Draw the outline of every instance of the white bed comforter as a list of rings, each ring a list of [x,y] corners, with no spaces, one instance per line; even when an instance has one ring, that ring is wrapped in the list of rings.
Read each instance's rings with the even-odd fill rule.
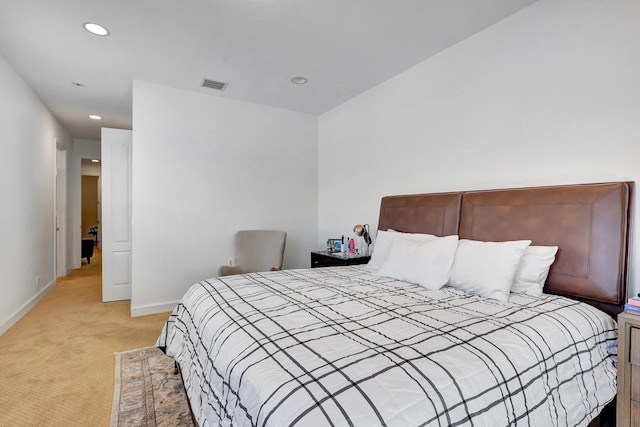
[[[432,426],[585,426],[616,394],[616,369],[607,347],[616,341],[616,324],[609,316],[585,304],[557,296],[544,295],[540,298],[512,295],[508,303],[484,299],[448,287],[435,291],[371,274],[367,267],[341,267],[260,273],[212,279],[192,286],[174,311],[156,343],[179,363],[195,417],[201,426]]]

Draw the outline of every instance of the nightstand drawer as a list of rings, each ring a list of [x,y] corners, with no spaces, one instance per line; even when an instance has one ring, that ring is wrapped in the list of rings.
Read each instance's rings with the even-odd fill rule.
[[[631,364],[640,366],[640,328],[636,327],[631,327],[631,331],[630,354],[630,362]]]
[[[311,253],[311,264],[312,268],[320,267],[337,266],[342,266],[347,264],[344,261],[344,260],[331,257],[323,256],[317,254]]]
[[[631,337],[629,345],[629,358],[631,370],[631,382],[630,386],[631,392],[632,408],[633,410],[633,401],[640,402],[640,328],[636,327],[630,327],[630,334]]]
[[[640,365],[631,364],[631,380],[630,389],[631,393],[630,396],[631,400],[636,402],[640,402]]]
[[[632,426],[636,426],[640,425],[640,403],[635,401],[631,401],[631,408],[630,421],[631,421],[630,425]]]

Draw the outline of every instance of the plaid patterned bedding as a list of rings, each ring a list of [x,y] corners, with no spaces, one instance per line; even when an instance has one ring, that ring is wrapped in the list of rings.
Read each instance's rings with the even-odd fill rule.
[[[364,266],[354,266],[259,273],[213,279],[194,285],[173,312],[156,344],[178,360],[195,417],[201,426],[460,426],[586,426],[616,394],[616,369],[607,348],[616,342],[616,324],[609,316],[585,304],[548,294],[540,298],[512,295],[508,303],[484,299],[447,287],[437,291],[374,275]]]

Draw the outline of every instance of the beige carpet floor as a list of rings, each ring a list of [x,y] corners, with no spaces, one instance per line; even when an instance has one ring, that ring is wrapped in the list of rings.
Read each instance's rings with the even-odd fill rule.
[[[153,345],[170,313],[130,318],[130,301],[101,303],[101,253],[97,251],[88,266],[84,258],[82,268],[75,270],[67,277],[58,279],[57,286],[24,317],[0,338],[0,426],[109,426],[114,380],[114,353]]]

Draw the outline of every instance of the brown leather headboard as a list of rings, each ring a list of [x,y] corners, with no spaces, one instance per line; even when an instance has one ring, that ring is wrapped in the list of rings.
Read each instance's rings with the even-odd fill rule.
[[[398,231],[428,233],[438,235],[459,234],[460,238],[489,241],[531,239],[533,245],[556,245],[559,249],[545,287],[545,292],[563,295],[582,300],[612,314],[622,311],[626,296],[630,205],[633,182],[612,183],[495,190],[383,197],[378,228],[382,230],[393,229]]]
[[[426,233],[440,236],[457,234],[462,196],[462,193],[441,193],[439,194],[431,194],[400,196],[389,196],[382,198],[378,229],[383,230],[393,229],[399,231],[413,233]]]

